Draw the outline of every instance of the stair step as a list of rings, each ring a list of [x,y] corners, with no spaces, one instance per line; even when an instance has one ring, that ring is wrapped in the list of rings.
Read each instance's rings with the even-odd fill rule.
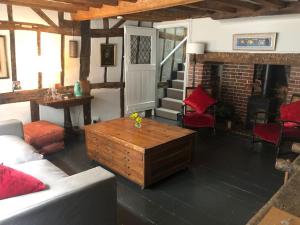
[[[184,80],[185,72],[186,71],[177,71],[177,79],[180,80]]]
[[[157,108],[156,111],[156,116],[162,117],[168,119],[173,120],[177,120],[177,113],[178,115],[179,111],[172,110],[164,108]]]
[[[183,89],[184,85],[184,81],[182,80],[172,80],[172,87],[178,89]]]
[[[182,100],[183,98],[183,90],[174,88],[167,88],[167,97],[175,99]]]
[[[167,98],[167,97],[162,99],[162,108],[170,109],[173,110],[180,111],[182,106],[182,100],[175,99],[171,98]]]

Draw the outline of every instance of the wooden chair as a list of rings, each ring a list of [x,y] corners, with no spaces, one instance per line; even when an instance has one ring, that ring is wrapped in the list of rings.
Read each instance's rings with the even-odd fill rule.
[[[178,122],[179,120],[182,127],[195,128],[212,128],[213,130],[213,134],[215,135],[216,131],[215,124],[216,126],[216,121],[215,117],[216,113],[216,106],[214,103],[212,106],[208,107],[206,111],[203,113],[199,113],[189,106],[185,104],[182,107],[181,111],[178,115]],[[186,90],[186,97],[191,95],[191,93],[197,88],[195,87],[187,87]],[[209,94],[211,94],[211,89],[210,89],[205,91]]]

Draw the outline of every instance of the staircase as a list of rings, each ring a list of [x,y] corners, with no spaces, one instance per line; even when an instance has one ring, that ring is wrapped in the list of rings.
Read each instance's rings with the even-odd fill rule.
[[[169,82],[169,83],[171,87],[166,88],[166,97],[162,98],[161,101],[161,107],[157,108],[156,111],[156,116],[162,117],[167,119],[176,120],[177,120],[177,115],[180,111],[182,104],[183,97],[184,93],[184,71],[177,71],[176,76],[176,77]]]

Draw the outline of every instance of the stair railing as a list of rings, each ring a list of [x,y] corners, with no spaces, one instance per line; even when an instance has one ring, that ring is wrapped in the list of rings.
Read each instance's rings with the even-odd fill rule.
[[[176,51],[187,41],[188,37],[186,36],[174,49],[170,52],[160,64],[160,67],[162,67],[173,54],[175,54]]]

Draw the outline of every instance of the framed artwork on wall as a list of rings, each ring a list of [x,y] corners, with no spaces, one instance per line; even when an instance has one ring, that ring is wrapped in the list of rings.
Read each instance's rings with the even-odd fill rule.
[[[112,66],[116,66],[116,44],[101,44],[101,66],[106,67]]]
[[[239,50],[258,51],[273,51],[276,49],[276,45],[277,33],[255,33],[251,34],[234,34],[233,37],[233,50]]]
[[[0,79],[5,79],[9,78],[8,65],[7,55],[6,46],[6,41],[5,36],[0,36]]]

